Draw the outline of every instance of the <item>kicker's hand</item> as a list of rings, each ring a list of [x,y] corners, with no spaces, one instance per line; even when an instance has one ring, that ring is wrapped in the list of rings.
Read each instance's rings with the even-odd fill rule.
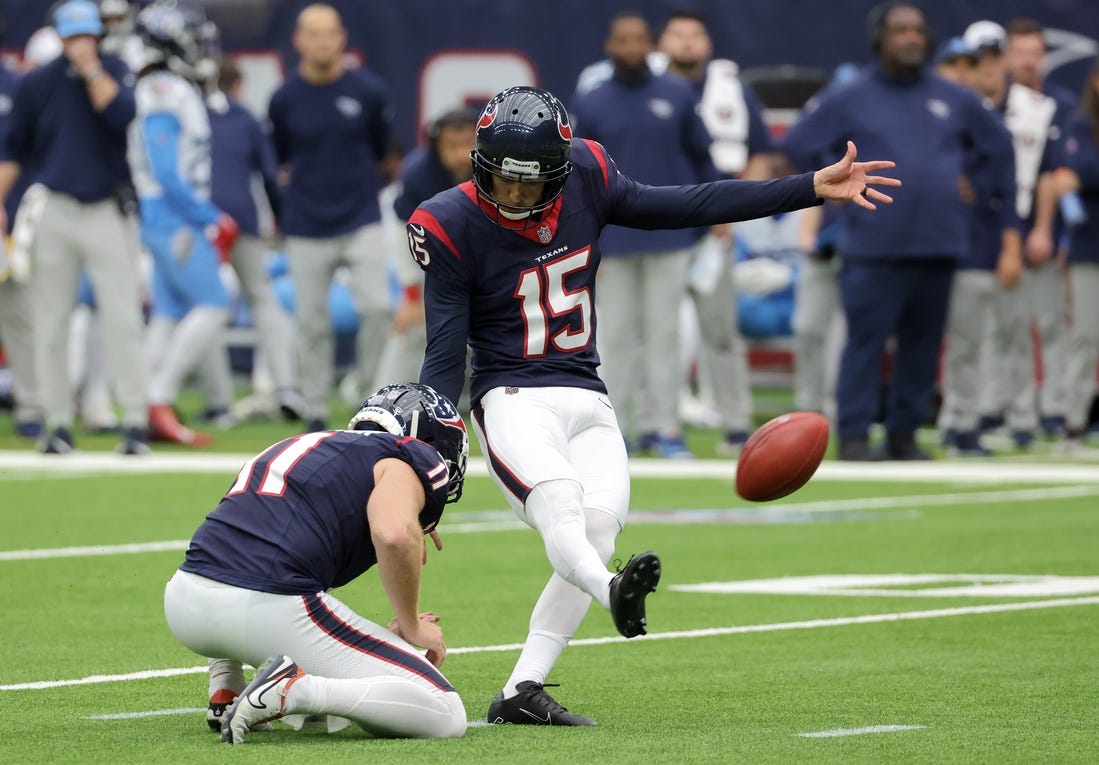
[[[872,174],[895,167],[895,163],[887,160],[856,162],[857,150],[855,144],[848,140],[846,154],[840,161],[815,172],[813,176],[814,190],[818,198],[838,202],[850,201],[868,210],[876,210],[875,202],[890,204],[894,198],[873,187],[877,186],[900,187],[903,183],[898,179]]]

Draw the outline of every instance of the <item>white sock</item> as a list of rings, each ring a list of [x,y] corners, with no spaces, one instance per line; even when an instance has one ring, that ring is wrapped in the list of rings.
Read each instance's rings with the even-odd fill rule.
[[[229,690],[238,695],[243,691],[247,684],[244,677],[242,662],[233,659],[211,658],[208,661],[209,685],[209,696],[213,696],[218,690]]]
[[[578,482],[564,479],[541,482],[533,488],[526,501],[525,508],[528,517],[542,536],[548,559],[558,575],[599,601],[605,608],[609,608],[609,583],[613,575],[607,569],[599,554],[588,538],[583,505],[583,490]]]

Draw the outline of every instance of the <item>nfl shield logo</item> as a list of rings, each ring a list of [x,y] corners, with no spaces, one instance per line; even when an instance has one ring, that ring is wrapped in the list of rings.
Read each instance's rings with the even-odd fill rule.
[[[539,240],[542,244],[546,244],[550,242],[552,238],[552,233],[548,225],[543,224],[538,230],[537,233]]]

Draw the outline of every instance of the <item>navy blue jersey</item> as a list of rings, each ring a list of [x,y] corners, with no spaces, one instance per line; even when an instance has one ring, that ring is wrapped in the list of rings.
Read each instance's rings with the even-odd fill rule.
[[[95,202],[110,198],[120,185],[130,185],[131,177],[127,156],[127,128],[135,115],[133,77],[124,63],[115,56],[102,55],[102,66],[119,84],[118,95],[100,112],[93,108],[85,81],[74,73],[68,61],[62,56],[24,76],[16,93],[6,140],[6,156],[22,165],[34,164],[35,180],[55,191],[67,194],[83,202]]]
[[[890,77],[877,64],[861,70],[854,80],[833,88],[813,102],[786,135],[782,147],[796,167],[807,168],[843,155],[847,140],[855,141],[861,158],[894,160],[905,185],[891,192],[895,204],[878,206],[873,212],[851,204],[841,208],[842,225],[838,250],[847,258],[962,258],[968,247],[968,212],[960,197],[958,182],[967,169],[992,158],[986,135],[999,131],[998,118],[983,106],[974,92],[924,70],[912,80]]]
[[[286,235],[320,238],[333,237],[380,220],[378,197],[382,182],[377,163],[387,154],[391,133],[392,114],[385,88],[380,78],[367,70],[346,71],[336,82],[320,85],[311,84],[295,73],[273,94],[269,106],[272,136],[278,160],[290,168],[289,186],[283,196],[282,229]]]
[[[253,174],[260,175],[273,212],[277,218],[279,211],[279,196],[277,186],[278,169],[270,139],[254,116],[235,99],[228,96],[223,104],[218,104],[218,108],[208,108],[211,132],[211,201],[236,221],[242,233],[254,236],[258,235],[258,215],[252,189]]]
[[[599,362],[595,341],[595,273],[600,261],[599,234],[608,223],[643,229],[684,228],[749,219],[802,208],[817,203],[811,173],[770,181],[725,180],[693,186],[645,186],[621,174],[605,149],[595,141],[575,139],[570,158],[574,167],[561,195],[534,227],[519,231],[493,221],[482,207],[472,181],[442,192],[421,205],[407,224],[411,253],[426,272],[424,294],[428,340],[420,380],[456,402],[463,386],[467,342],[473,348],[471,394],[474,404],[491,388],[502,386],[529,387],[566,386],[606,392],[596,370]]]
[[[428,147],[420,147],[409,154],[403,162],[399,178],[401,185],[401,192],[394,202],[394,209],[400,220],[407,221],[420,204],[440,192],[456,185],[449,171],[443,166],[436,153]]]
[[[311,594],[347,584],[377,562],[366,514],[367,503],[374,488],[374,465],[382,459],[397,458],[411,465],[423,483],[427,500],[419,521],[425,529],[439,521],[446,499],[448,472],[437,451],[419,440],[373,431],[321,431],[291,437],[275,444],[244,465],[235,482],[214,511],[209,514],[192,539],[181,570],[240,587],[274,594],[295,595]]]
[[[1068,252],[1069,261],[1099,263],[1099,139],[1096,132],[1096,127],[1090,116],[1080,114],[1069,124],[1065,145],[1065,153],[1068,167],[1076,173],[1080,180],[1080,196],[1087,214],[1087,219],[1078,227],[1071,229],[1071,237]]]

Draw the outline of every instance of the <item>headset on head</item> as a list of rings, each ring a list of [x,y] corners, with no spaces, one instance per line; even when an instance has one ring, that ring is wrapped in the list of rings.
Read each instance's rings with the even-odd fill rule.
[[[479,113],[467,107],[452,109],[442,114],[431,123],[427,130],[427,135],[432,152],[436,150],[440,134],[444,129],[468,127],[475,128],[477,123]]]
[[[936,46],[933,33],[928,23],[926,11],[918,4],[909,0],[889,0],[873,7],[867,17],[867,28],[870,47],[873,53],[877,54],[881,52],[883,34],[887,18],[896,8],[907,7],[915,8],[922,14],[926,28],[928,54],[935,50]]]

